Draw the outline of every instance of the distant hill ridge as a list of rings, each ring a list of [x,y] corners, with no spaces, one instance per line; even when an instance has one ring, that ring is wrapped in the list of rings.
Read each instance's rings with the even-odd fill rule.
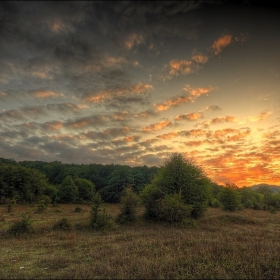
[[[280,186],[278,185],[261,184],[256,184],[256,185],[249,186],[249,188],[251,188],[255,190],[256,190],[261,187],[266,187],[270,189],[274,192],[276,192],[280,191]]]

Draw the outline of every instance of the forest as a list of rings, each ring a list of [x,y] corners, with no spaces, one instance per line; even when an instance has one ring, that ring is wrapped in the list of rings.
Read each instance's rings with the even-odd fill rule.
[[[240,210],[246,208],[257,210],[267,210],[273,212],[280,209],[280,193],[264,186],[255,189],[248,187],[239,188],[234,184],[229,182],[224,185],[218,185],[207,177],[202,169],[189,160],[184,158],[181,154],[172,154],[161,167],[153,167],[141,166],[133,167],[115,164],[106,165],[98,164],[67,164],[57,161],[52,162],[32,161],[16,161],[12,159],[0,158],[0,203],[24,203],[38,203],[42,200],[52,204],[63,203],[79,203],[92,202],[95,193],[101,194],[102,201],[110,203],[119,203],[125,190],[128,186],[136,195],[140,195],[142,203],[148,203],[148,198],[155,197],[163,199],[165,195],[174,195],[179,194],[184,196],[184,202],[188,205],[196,204],[195,208],[220,207],[225,210],[231,211]],[[150,203],[154,203],[156,199],[152,199]]]

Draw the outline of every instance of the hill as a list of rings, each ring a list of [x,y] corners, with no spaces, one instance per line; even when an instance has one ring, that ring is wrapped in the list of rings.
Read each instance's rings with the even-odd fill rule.
[[[255,184],[257,185],[253,185],[248,188],[252,188],[253,190],[257,190],[261,187],[266,187],[274,192],[279,192],[280,190],[280,186],[276,185],[262,184]]]

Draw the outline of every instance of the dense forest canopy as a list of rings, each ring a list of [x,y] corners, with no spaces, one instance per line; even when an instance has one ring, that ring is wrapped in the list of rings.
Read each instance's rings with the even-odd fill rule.
[[[180,196],[187,204],[194,205],[199,208],[203,204],[204,210],[206,206],[205,201],[211,207],[222,207],[224,210],[231,211],[241,210],[243,208],[260,209],[272,211],[280,210],[280,188],[263,185],[239,188],[231,183],[225,183],[225,185],[219,185],[204,176],[204,171],[196,167],[189,161],[186,170],[181,165],[180,160],[178,163],[179,169],[175,164],[158,167],[149,167],[145,166],[131,167],[126,165],[110,164],[106,165],[98,164],[67,164],[57,161],[52,162],[34,161],[20,161],[18,162],[13,159],[8,159],[0,158],[0,203],[34,203],[42,201],[42,199],[47,200],[53,203],[80,203],[92,201],[94,195],[98,192],[102,197],[103,201],[108,202],[119,202],[126,187],[130,187],[137,195],[144,192],[147,186],[148,193],[154,191],[153,186],[161,189],[163,193],[173,195],[181,194]],[[201,200],[202,195],[199,195],[199,190],[204,188],[208,186],[207,198]],[[192,201],[194,197],[199,197],[198,202]],[[176,198],[172,198],[175,204]]]
[[[34,161],[21,161],[17,162],[12,159],[8,159],[0,158],[0,184],[2,201],[6,197],[15,198],[21,201],[30,202],[39,198],[42,193],[52,194],[52,199],[56,196],[54,191],[50,190],[56,188],[58,191],[56,199],[61,202],[76,202],[68,198],[64,200],[64,190],[67,190],[66,184],[70,188],[71,183],[70,178],[78,189],[84,193],[91,193],[91,190],[86,191],[85,186],[91,182],[94,186],[95,191],[100,191],[104,200],[110,202],[118,202],[120,198],[121,193],[126,186],[131,186],[137,193],[144,188],[144,186],[150,182],[158,169],[157,167],[148,167],[146,166],[132,167],[124,165],[116,165],[112,164],[108,165],[96,164],[67,164],[57,161],[52,162]],[[34,189],[35,195],[33,199],[29,198],[25,192],[31,193],[28,186],[34,185],[38,189]],[[74,200],[85,200],[85,196],[81,194],[73,195]],[[18,185],[24,185],[24,190],[20,189],[16,189]],[[17,182],[17,177],[21,177],[21,183]],[[34,177],[34,182],[28,182]]]

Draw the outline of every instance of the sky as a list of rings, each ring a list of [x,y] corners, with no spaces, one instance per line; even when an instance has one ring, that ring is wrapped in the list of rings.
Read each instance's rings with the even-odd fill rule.
[[[211,179],[219,184],[231,182],[240,187],[263,183],[280,185],[280,11],[267,1],[257,5],[252,1],[237,1],[235,5],[228,1],[142,2],[71,2],[49,1],[13,2],[0,3],[0,157],[21,161],[25,160],[85,164],[93,163],[138,166],[160,166],[171,153],[180,152],[201,167]]]

